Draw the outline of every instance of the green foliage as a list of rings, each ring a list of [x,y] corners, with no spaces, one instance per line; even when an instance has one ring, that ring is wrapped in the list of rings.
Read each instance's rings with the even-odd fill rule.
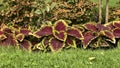
[[[120,2],[119,2],[117,7],[113,7],[109,10],[111,10],[110,15],[110,20],[116,20],[114,19],[120,20]]]
[[[46,18],[45,20],[45,16],[49,15],[47,13],[51,11],[56,5],[56,3],[54,2],[51,1],[53,0],[43,0],[45,1],[41,0],[1,0],[0,7],[0,23],[8,23],[6,24],[10,23],[20,25],[28,25],[26,24],[34,25],[32,24],[39,26],[40,26],[41,23],[47,20]]]
[[[65,1],[57,2],[58,4],[57,8],[56,6],[55,9],[52,10],[52,14],[53,16],[52,20],[56,20],[63,19],[70,20],[75,23],[71,23],[73,24],[84,23],[92,20],[96,18],[95,16],[96,16],[93,10],[94,10],[97,4],[92,2],[88,0],[63,0]]]

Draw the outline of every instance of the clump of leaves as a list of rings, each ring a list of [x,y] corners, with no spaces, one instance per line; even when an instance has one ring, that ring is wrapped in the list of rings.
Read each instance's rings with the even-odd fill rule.
[[[6,24],[10,23],[20,25],[24,26],[23,25],[31,24],[30,25],[40,26],[40,25],[42,22],[48,20],[44,17],[48,15],[47,13],[51,11],[49,10],[52,10],[56,5],[56,3],[54,2],[51,1],[53,0],[43,0],[45,1],[41,0],[1,0],[0,3],[0,23],[8,23]]]
[[[81,47],[81,45],[84,49],[89,48],[107,47],[116,47],[116,44],[119,44],[120,36],[120,21],[114,21],[103,25],[99,23],[91,23],[91,22],[78,26],[79,25],[74,25],[72,26],[68,25],[66,21],[64,20],[59,20],[52,24],[45,24],[42,26],[37,30],[31,30],[31,27],[29,26],[25,26],[19,27],[16,25],[9,25],[1,24],[0,29],[0,46],[6,46],[10,45],[15,46],[21,49],[25,49],[29,51],[37,51],[35,50],[44,51],[48,51],[57,52],[63,49],[68,48],[72,48]]]
[[[101,24],[97,23],[87,23],[83,25],[86,30],[83,34],[84,38],[82,41],[83,43],[83,48],[87,48],[88,46],[93,48],[104,47],[114,46],[114,45],[116,42],[115,37],[111,30],[110,31],[109,27],[107,27]]]
[[[96,5],[96,3],[91,2],[87,0],[65,0],[63,1],[57,2],[58,4],[57,8],[56,6],[54,10],[52,10],[53,12],[52,11],[53,16],[52,20],[65,19],[70,20],[75,22],[73,23],[78,23],[83,22],[81,23],[87,22],[92,20],[94,18],[90,18],[94,15],[95,18],[94,12],[93,11]]]
[[[111,10],[110,14],[111,12],[109,19],[112,20],[116,20],[114,19],[120,20],[120,2],[119,2],[117,7],[114,7],[109,10]]]
[[[45,48],[42,50],[46,49],[45,50],[48,48],[49,49],[50,47],[50,50],[54,52],[57,51],[58,51],[64,48],[69,47],[75,47],[75,49],[77,45],[76,44],[76,39],[80,40],[84,39],[83,38],[82,32],[78,29],[77,28],[68,26],[68,24],[63,20],[60,20],[56,21],[53,25],[53,26],[46,25],[40,28],[38,31],[34,32],[34,34],[32,34],[38,38],[42,38],[42,42],[41,42],[37,44],[36,43],[35,50],[37,47],[41,47],[39,49]],[[41,44],[41,45],[38,44],[42,43]]]

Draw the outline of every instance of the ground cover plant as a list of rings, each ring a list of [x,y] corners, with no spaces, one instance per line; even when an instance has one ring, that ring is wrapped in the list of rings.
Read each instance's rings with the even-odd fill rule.
[[[25,26],[19,27],[15,25],[13,25],[9,26],[9,27],[4,24],[1,25],[0,38],[0,43],[2,46],[6,46],[11,45],[16,46],[20,48],[27,49],[29,51],[33,51],[37,50],[44,51],[51,51],[55,52],[65,48],[69,48],[73,47],[74,48],[81,47],[85,49],[90,47],[91,48],[108,47],[117,47],[116,43],[118,43],[118,41],[120,34],[120,21],[114,21],[103,25],[103,24],[98,23],[94,23],[90,22],[79,26],[78,25],[74,25],[72,26],[68,25],[66,21],[64,20],[58,20],[53,24],[49,25],[49,24],[44,25],[37,30],[36,31],[32,31],[30,27],[31,26]],[[37,40],[34,40],[35,39]]]

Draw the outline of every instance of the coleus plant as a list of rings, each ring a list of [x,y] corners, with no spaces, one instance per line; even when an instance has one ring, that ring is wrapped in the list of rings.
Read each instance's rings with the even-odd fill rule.
[[[116,44],[119,48],[120,46],[120,21],[114,21],[112,22],[111,22],[107,24],[105,24],[105,26],[110,28],[110,29],[114,35],[116,39]]]
[[[110,46],[111,43],[112,45],[115,44],[116,41],[115,38],[114,34],[112,32],[109,27],[107,27],[99,23],[87,23],[82,26],[85,28],[85,32],[83,32],[84,39],[82,40],[83,46],[83,48],[87,48],[88,46],[93,48],[102,47],[106,47]]]
[[[49,50],[54,52],[59,51],[64,48],[68,48],[71,47],[76,48],[78,46],[79,48],[79,44],[85,49],[89,47],[93,48],[102,47],[110,47],[116,45],[118,42],[118,46],[120,42],[120,21],[114,21],[107,24],[101,25],[103,24],[95,23],[87,23],[83,25],[78,26],[78,25],[69,26],[65,20],[59,20],[54,23],[55,24],[49,25],[44,25],[39,29],[36,31],[32,31],[30,27],[31,26],[25,26],[19,27],[15,25],[9,27],[4,24],[3,23],[0,27],[0,45],[5,46],[12,45],[20,48],[25,49],[29,51],[39,50],[46,51],[46,50],[49,51]]]
[[[37,31],[33,33],[35,34],[32,34],[38,38],[42,38],[42,42],[39,43],[38,42],[38,46],[37,44],[36,47],[39,47],[37,46],[42,47],[38,49],[45,48],[45,50],[48,46],[49,47],[51,51],[55,52],[60,50],[66,47],[75,47],[76,49],[76,40],[75,42],[76,39],[81,40],[83,39],[83,37],[82,33],[79,29],[74,27],[70,27],[64,20],[60,20],[56,21],[53,25],[54,26],[48,25],[43,26]],[[39,46],[40,43],[42,44],[40,45]]]
[[[29,41],[24,37],[30,36],[28,35],[32,35],[32,33],[30,29],[26,27],[10,26],[9,27],[4,24],[2,24],[0,30],[0,45],[5,46],[11,45],[16,46],[20,48],[26,49],[30,51],[31,50],[31,46],[32,46],[30,41]]]

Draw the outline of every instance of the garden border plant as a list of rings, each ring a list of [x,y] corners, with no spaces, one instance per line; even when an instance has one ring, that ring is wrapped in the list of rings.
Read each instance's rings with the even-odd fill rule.
[[[15,25],[8,26],[4,24],[1,25],[0,30],[0,45],[3,46],[8,46],[10,45],[15,46],[20,48],[25,49],[29,51],[33,51],[37,50],[42,51],[50,51],[54,52],[59,51],[62,49],[71,48],[83,47],[84,49],[89,48],[109,47],[117,47],[117,45],[116,45],[120,39],[120,21],[114,21],[103,25],[99,23],[93,23],[91,22],[78,26],[79,25],[69,26],[65,20],[59,20],[54,23],[55,24],[49,25],[44,25],[37,30],[38,31],[32,31],[30,26],[25,26],[19,27]]]

